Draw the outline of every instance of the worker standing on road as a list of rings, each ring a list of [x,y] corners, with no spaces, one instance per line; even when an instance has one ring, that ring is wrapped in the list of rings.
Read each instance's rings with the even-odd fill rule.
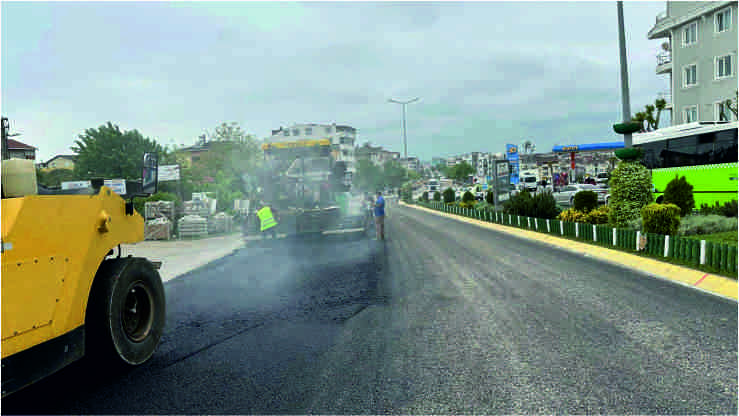
[[[260,231],[263,233],[267,233],[271,235],[274,240],[276,237],[276,228],[278,224],[276,220],[270,207],[265,205],[263,201],[260,201],[259,206],[259,210],[257,211],[257,215],[260,221]]]
[[[375,202],[374,211],[375,222],[376,228],[376,235],[378,239],[383,240],[385,239],[384,232],[385,208],[385,202],[380,191],[377,191],[377,198]]]

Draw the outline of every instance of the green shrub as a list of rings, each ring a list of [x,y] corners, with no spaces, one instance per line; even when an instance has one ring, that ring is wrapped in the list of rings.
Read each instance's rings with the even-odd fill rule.
[[[653,233],[665,235],[676,235],[680,224],[680,209],[677,205],[671,204],[662,204],[652,203],[642,208],[641,212],[642,216],[643,230],[648,233]]]
[[[523,191],[513,196],[508,200],[504,202],[503,207],[503,211],[505,214],[525,216],[529,216],[527,214],[533,210],[533,199],[528,191]]]
[[[664,203],[671,203],[676,205],[680,208],[681,214],[683,217],[690,214],[695,205],[693,194],[693,186],[689,184],[684,176],[678,178],[676,174],[675,179],[671,180],[667,185],[664,192]]]
[[[586,213],[598,207],[598,200],[597,193],[593,191],[580,191],[575,194],[573,206],[575,210],[582,211],[580,212]]]
[[[462,208],[474,208],[476,200],[475,202],[474,198],[472,201],[460,201],[458,205]]]
[[[429,195],[428,191],[424,191],[422,195],[421,196],[421,200],[425,202],[428,202],[429,200]]]
[[[592,210],[586,214],[585,218],[585,222],[590,224],[594,224],[599,225],[608,223],[609,207],[610,206],[604,205]]]
[[[437,201],[441,201],[441,193],[439,191],[435,191],[433,195],[433,200],[439,202]]]
[[[632,231],[642,231],[643,227],[642,226],[642,220],[641,218],[637,218],[630,221],[622,228],[625,228]]]
[[[445,203],[451,203],[455,201],[455,193],[453,189],[451,188],[447,188],[443,193],[443,199]]]
[[[611,194],[609,202],[611,206],[609,212],[609,224],[615,227],[624,227],[632,220],[640,218],[641,214],[641,208],[653,202],[651,174],[642,164],[636,161],[622,160],[618,165],[611,173],[610,186],[610,190]]]
[[[495,201],[494,200],[494,194],[492,191],[488,191],[485,196],[485,201],[489,204],[494,205]]]
[[[710,234],[729,231],[736,231],[738,224],[736,217],[730,218],[717,215],[693,215],[682,218],[679,228],[679,235],[691,235]]]
[[[474,196],[470,191],[466,191],[463,195],[462,197],[462,201],[466,203],[469,203],[476,200]]]
[[[548,192],[540,192],[533,197],[530,206],[530,210],[524,215],[531,217],[545,219],[554,219],[561,211],[557,205],[553,195]]]
[[[733,201],[725,202],[722,206],[719,202],[715,202],[713,206],[706,204],[702,204],[700,208],[700,215],[721,215],[727,217],[737,217],[737,208],[738,210],[737,200],[731,200]]]
[[[575,208],[570,208],[560,213],[557,217],[558,220],[572,222],[585,222],[586,216],[583,212],[573,209]]]

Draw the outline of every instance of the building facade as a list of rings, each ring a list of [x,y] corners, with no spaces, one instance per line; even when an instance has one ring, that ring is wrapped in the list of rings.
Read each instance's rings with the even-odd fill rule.
[[[336,161],[346,161],[347,171],[350,175],[354,174],[356,169],[355,146],[357,138],[357,130],[351,126],[332,124],[321,124],[310,123],[306,124],[295,124],[291,126],[272,130],[272,134],[269,140],[271,142],[328,139],[331,141],[332,154]]]
[[[33,146],[23,143],[13,139],[7,138],[7,149],[9,158],[14,158],[31,160],[35,160],[36,152],[37,148]]]
[[[46,171],[50,171],[56,169],[64,169],[73,170],[75,166],[76,155],[56,155],[50,159],[46,162],[42,163],[39,167]]]
[[[730,1],[684,2],[668,1],[666,11],[656,17],[655,25],[648,33],[648,39],[666,39],[663,52],[658,55],[656,73],[667,75],[670,80],[671,90],[667,95],[673,125],[699,121],[735,120],[736,116],[724,104],[727,99],[736,100],[737,80],[737,2]]]

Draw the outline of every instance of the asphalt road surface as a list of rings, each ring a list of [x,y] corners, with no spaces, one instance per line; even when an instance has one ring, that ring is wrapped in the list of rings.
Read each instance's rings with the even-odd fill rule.
[[[278,242],[266,247],[250,247],[166,284],[169,310],[168,325],[161,347],[150,362],[123,375],[105,376],[105,370],[76,365],[2,402],[2,413],[61,413],[65,414],[172,413],[244,414],[249,413],[444,413],[544,413],[737,414],[737,304],[590,259],[404,207],[392,207],[387,224],[388,241],[325,242],[313,245]]]

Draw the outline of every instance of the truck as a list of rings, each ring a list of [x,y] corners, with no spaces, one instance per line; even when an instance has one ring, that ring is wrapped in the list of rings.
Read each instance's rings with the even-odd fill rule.
[[[523,191],[536,192],[537,188],[538,188],[539,178],[538,172],[534,170],[528,170],[526,171],[522,171],[519,175],[520,190]]]
[[[134,210],[133,197],[156,193],[157,163],[156,154],[144,154],[142,182],[132,181],[126,183],[126,195],[118,195],[100,179],[91,180],[91,187],[74,189],[50,189],[37,184],[33,160],[11,159],[3,151],[2,172],[1,228],[2,306],[2,398],[7,396],[40,380],[85,357],[91,360],[93,371],[109,372],[143,364],[152,356],[159,344],[165,324],[165,293],[158,269],[160,265],[142,257],[122,256],[121,245],[139,242],[144,239],[144,219]],[[6,149],[8,120],[2,117],[2,149]]]
[[[279,141],[266,142],[262,146],[264,157],[263,165],[258,175],[260,184],[257,198],[277,211],[278,233],[288,237],[321,236],[336,234],[363,236],[371,230],[370,223],[369,210],[363,196],[351,191],[351,184],[348,179],[346,163],[337,159],[337,154],[332,153],[330,140],[326,139],[311,140]],[[253,232],[256,227],[249,227]]]

